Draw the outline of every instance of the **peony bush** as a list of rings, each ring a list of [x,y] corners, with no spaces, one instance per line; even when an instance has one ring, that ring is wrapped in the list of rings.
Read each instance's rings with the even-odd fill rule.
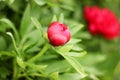
[[[120,25],[120,8],[119,6],[120,0],[0,0],[0,80],[120,80],[120,49],[119,29]]]

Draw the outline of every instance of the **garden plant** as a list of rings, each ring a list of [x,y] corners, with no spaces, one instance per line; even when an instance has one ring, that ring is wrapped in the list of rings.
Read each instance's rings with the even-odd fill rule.
[[[120,80],[120,38],[119,40],[120,34],[120,0],[0,0],[0,80]]]

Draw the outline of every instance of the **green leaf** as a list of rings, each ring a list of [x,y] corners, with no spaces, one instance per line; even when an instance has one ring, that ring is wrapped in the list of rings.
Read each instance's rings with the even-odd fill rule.
[[[75,44],[82,41],[81,39],[71,38],[69,42],[67,43],[70,44]]]
[[[10,57],[14,57],[16,55],[12,52],[2,51],[0,53],[0,57],[4,55],[6,55]]]
[[[88,40],[86,39],[90,40],[92,37],[92,35],[87,32],[89,31],[83,31],[85,32],[80,32],[80,33],[75,36],[78,36],[79,35],[80,38],[84,39]]]
[[[74,58],[68,55],[67,53],[71,50],[72,46],[73,45],[65,45],[67,46],[58,47],[55,49],[56,51],[57,52],[66,59],[71,66],[79,73],[80,73],[83,78],[84,76],[85,78],[86,74],[83,69],[80,63]],[[58,49],[57,50],[57,48],[58,48]]]
[[[50,75],[50,76],[52,79],[53,80],[59,80],[58,77],[59,76],[58,72],[55,72]]]
[[[33,26],[32,26],[30,18],[31,14],[30,13],[30,5],[27,5],[27,6],[23,15],[23,16],[20,28],[20,32],[22,37],[31,30]]]
[[[13,4],[15,0],[0,0],[0,1],[4,1],[10,5],[12,5],[12,2]]]
[[[88,76],[87,75],[84,71],[84,70],[79,62],[74,58],[68,55],[61,53],[60,53],[68,62],[77,72],[81,74],[82,77]]]
[[[14,1],[15,0],[9,0],[9,2],[11,5]]]
[[[68,56],[75,57],[82,57],[86,55],[88,53],[85,51],[81,52],[78,53],[76,52],[71,52],[67,53]]]
[[[73,45],[64,45],[64,46],[53,48],[57,51],[55,52],[62,53],[66,53],[70,51],[72,49]]]
[[[7,76],[10,75],[10,71],[7,67],[6,69],[6,65],[5,67],[1,66],[0,69],[0,79],[3,80],[7,80]]]
[[[76,25],[71,28],[72,35],[76,34],[79,30],[83,28],[83,25],[81,24],[77,25]]]
[[[38,54],[33,57],[32,58],[27,61],[29,62],[33,62],[41,57],[50,47],[50,46],[47,42],[43,47],[39,53],[38,51]]]
[[[66,9],[67,10],[74,11],[74,10],[73,6],[71,6],[64,4],[66,5],[60,5],[60,7]]]
[[[42,6],[42,5],[46,4],[45,0],[34,0],[38,5]]]
[[[116,68],[115,66],[114,74],[119,75],[120,75],[120,60],[117,64]]]
[[[53,54],[49,54],[48,55],[44,55],[38,60],[40,61],[44,61],[42,62],[49,60],[57,59],[59,56],[60,55]],[[39,50],[40,50],[40,49],[39,48]]]
[[[40,37],[38,30],[33,30],[33,31],[31,31],[30,33],[25,36],[26,38],[28,38],[26,39],[27,41],[25,41],[23,46],[23,51],[25,51],[25,50],[30,50],[31,51],[33,50],[34,51],[35,48],[39,49],[39,46],[41,45],[44,44],[44,41],[42,37]],[[34,49],[32,49],[33,47]],[[39,36],[39,37],[38,36]],[[27,39],[28,39],[28,40]]]
[[[6,33],[4,32],[6,32],[8,28],[7,24],[1,24],[0,27],[0,32]]]
[[[30,49],[34,50],[31,48],[34,48],[37,44],[37,42],[33,42],[33,40],[28,40],[30,41],[27,41],[23,47],[23,51],[25,51],[25,52]]]
[[[63,72],[67,72],[71,67],[67,62],[66,60],[62,60],[58,61],[59,60],[55,61],[55,60],[48,63],[48,67],[43,71],[47,74],[48,74],[56,72],[63,73]],[[59,66],[58,67],[58,65],[59,65]]]
[[[20,67],[24,69],[25,69],[25,65],[23,59],[17,56],[17,62]]]
[[[10,28],[14,31],[17,42],[19,39],[19,35],[16,29],[14,24],[8,19],[4,18],[2,18],[1,20],[0,18],[0,22],[6,23],[8,26],[8,28]]]
[[[21,56],[19,50],[18,50],[16,42],[12,34],[13,33],[8,32],[5,34],[8,34],[11,38],[15,49],[18,55]]]
[[[6,49],[7,47],[7,43],[4,37],[2,36],[0,36],[0,44],[3,46],[0,46],[0,51],[2,51]]]
[[[60,80],[81,80],[82,78],[79,73],[67,73],[60,75]]]
[[[41,25],[37,19],[33,17],[31,17],[31,19],[33,23],[38,30],[41,36],[43,36],[44,33],[43,32],[42,26]]]
[[[74,45],[72,49],[74,51],[83,51],[83,49],[79,46],[81,45]]]
[[[33,47],[28,48],[25,52],[30,54],[36,52],[40,51],[39,45],[35,44],[37,45],[32,45],[34,46],[30,45],[31,46]]]
[[[62,23],[64,22],[64,17],[63,13],[61,13],[59,18],[59,22]]]
[[[56,15],[54,15],[51,22],[53,22],[57,21],[57,19]]]
[[[96,64],[99,63],[104,62],[107,58],[108,57],[104,54],[100,54],[99,52],[93,52],[95,53],[91,52],[88,52],[90,53],[85,56],[86,57],[80,58],[80,60],[81,62],[85,64],[83,65],[90,65],[91,66]],[[88,64],[88,62],[89,62],[89,63]],[[98,64],[98,65],[99,65],[100,64]]]
[[[46,68],[48,66],[46,65],[40,65],[36,64],[38,65],[30,63],[26,63],[27,66],[31,68],[29,69],[33,69],[40,72]]]

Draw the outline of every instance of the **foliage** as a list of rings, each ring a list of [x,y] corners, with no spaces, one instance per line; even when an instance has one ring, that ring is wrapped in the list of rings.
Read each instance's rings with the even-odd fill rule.
[[[68,0],[14,0],[0,0],[0,56],[0,80],[56,80],[110,80],[119,80],[120,70],[119,68],[120,66],[119,58],[120,54],[119,44],[120,42],[119,37],[118,39],[109,41],[100,36],[91,36],[88,31],[87,29],[88,27],[83,15],[83,10],[86,5],[96,5],[100,7],[104,7],[108,8],[113,11],[114,11],[117,16],[118,19],[120,19],[119,11],[119,7],[120,1],[118,0]],[[62,23],[65,23],[69,28],[72,35],[72,37],[70,41],[66,44],[62,46],[56,47],[52,46],[47,38],[46,32],[49,25],[49,24],[54,21],[58,21]]]

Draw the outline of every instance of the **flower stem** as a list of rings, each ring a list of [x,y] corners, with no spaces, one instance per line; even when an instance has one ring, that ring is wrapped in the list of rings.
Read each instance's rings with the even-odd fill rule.
[[[19,51],[15,40],[12,34],[13,33],[8,32],[5,34],[7,34],[11,37],[13,44],[14,47],[16,51],[18,56],[21,57],[21,55]]]
[[[13,67],[13,73],[12,80],[17,80],[17,68],[16,63],[16,59],[13,59],[13,65],[14,69]]]
[[[33,62],[39,58],[49,49],[50,45],[47,43],[46,43],[40,52],[36,55],[27,61],[29,62]]]

